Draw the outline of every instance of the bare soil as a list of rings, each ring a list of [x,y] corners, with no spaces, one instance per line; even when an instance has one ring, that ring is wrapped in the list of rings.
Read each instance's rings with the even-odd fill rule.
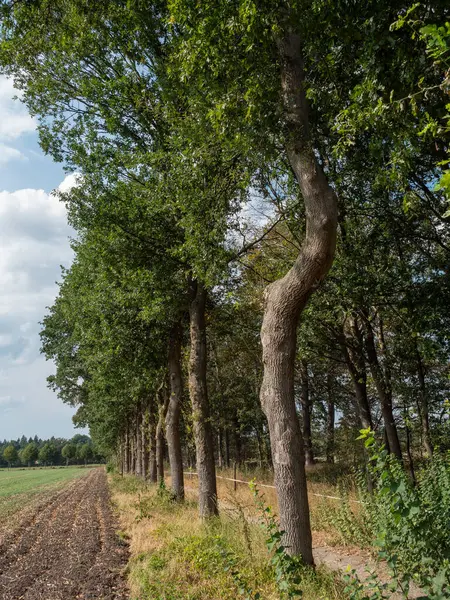
[[[116,534],[117,524],[112,512],[105,470],[101,468],[90,471],[88,475],[71,483],[24,515],[19,527],[0,533],[0,600],[125,600],[128,596],[125,581],[122,574],[128,559],[128,547]]]

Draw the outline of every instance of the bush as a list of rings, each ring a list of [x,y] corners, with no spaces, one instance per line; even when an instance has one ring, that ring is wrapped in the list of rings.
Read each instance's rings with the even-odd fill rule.
[[[375,484],[375,489],[372,495],[364,493],[364,518],[372,532],[379,557],[386,560],[406,597],[411,582],[414,581],[427,593],[430,600],[440,600],[450,596],[450,454],[435,454],[417,475],[417,486],[411,482],[399,461],[376,443],[373,432],[363,429],[361,437],[364,441],[370,457],[370,471]]]

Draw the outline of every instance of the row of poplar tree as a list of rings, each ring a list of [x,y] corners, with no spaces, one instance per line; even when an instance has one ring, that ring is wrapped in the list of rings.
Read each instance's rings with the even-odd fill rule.
[[[0,70],[13,79],[31,113],[38,119],[42,149],[76,175],[76,184],[61,196],[75,231],[73,266],[64,272],[59,294],[42,326],[43,351],[58,367],[50,382],[63,401],[78,407],[76,422],[88,426],[97,444],[117,456],[123,469],[155,479],[162,470],[166,442],[174,495],[183,500],[183,465],[195,463],[199,478],[199,509],[203,518],[217,513],[215,465],[246,461],[272,465],[285,547],[313,563],[304,458],[313,463],[315,452],[331,461],[354,462],[362,452],[354,441],[359,428],[374,428],[394,454],[412,469],[415,460],[448,443],[448,318],[450,237],[448,232],[449,30],[445,23],[447,2],[320,0],[38,0],[1,2]]]

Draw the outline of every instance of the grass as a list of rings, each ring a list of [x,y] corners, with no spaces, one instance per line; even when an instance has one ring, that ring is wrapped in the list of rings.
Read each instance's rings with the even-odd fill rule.
[[[277,600],[281,597],[277,588],[265,540],[267,535],[261,527],[255,510],[250,510],[250,503],[254,504],[247,488],[239,490],[233,498],[225,499],[221,502],[221,516],[206,523],[200,521],[194,494],[189,491],[191,484],[187,479],[188,496],[184,505],[174,503],[167,492],[161,491],[130,476],[110,475],[110,483],[114,501],[120,516],[122,530],[119,535],[127,538],[130,544],[129,582],[132,600],[233,600],[238,597],[255,598],[259,592],[261,600]],[[336,600],[345,598],[344,585],[339,575],[321,568],[316,571],[303,567],[301,573],[301,586],[304,600]],[[221,481],[219,495],[221,499],[229,482]]]
[[[86,474],[86,469],[78,467],[63,467],[59,468],[41,468],[0,470],[0,525],[5,524],[13,515],[51,494],[56,490],[64,486],[69,481],[82,476]]]

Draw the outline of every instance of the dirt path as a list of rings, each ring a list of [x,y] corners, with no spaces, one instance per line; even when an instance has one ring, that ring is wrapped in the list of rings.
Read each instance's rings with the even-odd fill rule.
[[[115,533],[116,524],[111,511],[105,469],[95,469],[86,476],[71,483],[40,506],[23,520],[20,527],[0,537],[0,600],[101,600],[125,600],[127,596],[126,586],[120,572],[127,562],[128,552]]]

